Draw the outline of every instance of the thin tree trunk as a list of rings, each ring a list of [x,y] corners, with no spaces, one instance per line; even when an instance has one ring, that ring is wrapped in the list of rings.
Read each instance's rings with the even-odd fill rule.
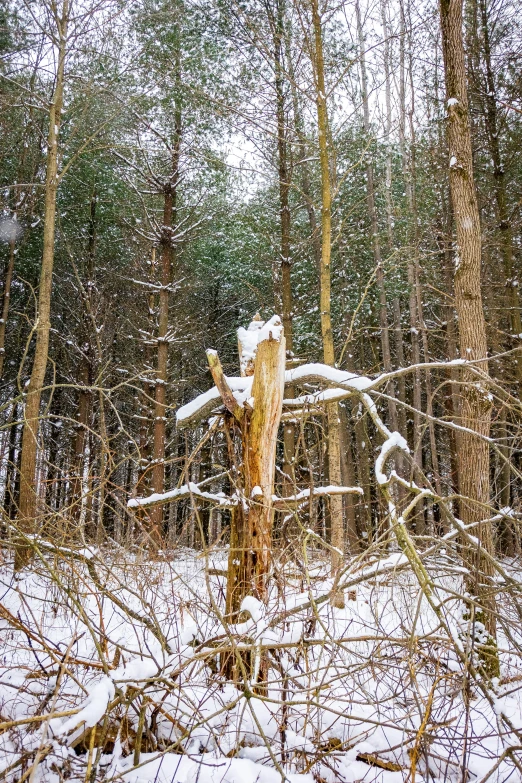
[[[365,544],[367,547],[371,546],[373,539],[372,510],[371,482],[370,459],[370,446],[369,437],[365,423],[365,417],[359,403],[353,406],[353,414],[355,422],[354,428],[356,443],[357,465],[358,484],[363,490],[364,496],[364,501],[360,513],[362,533],[365,533]]]
[[[367,205],[371,228],[373,252],[376,271],[376,278],[379,303],[379,318],[382,358],[385,372],[391,372],[392,368],[388,319],[388,312],[380,241],[375,198],[374,173],[371,158],[371,154],[368,150],[366,169],[366,185]],[[364,36],[359,1],[355,4],[359,46],[359,60],[361,76],[361,86],[363,110],[363,120],[365,135],[369,139],[371,134]],[[398,425],[397,407],[394,396],[394,385],[392,381],[388,387],[388,393],[391,399],[388,400],[388,409],[391,429],[396,432]]]
[[[320,288],[321,327],[324,363],[331,366],[335,366],[335,354],[331,315],[331,273],[332,193],[330,177],[330,155],[328,147],[329,136],[322,34],[322,23],[319,11],[318,0],[311,0],[312,18],[315,45],[314,70],[321,178],[322,209],[321,216],[322,234]],[[328,464],[329,484],[341,486],[340,431],[338,404],[327,405],[328,441]],[[337,574],[343,560],[344,550],[343,500],[341,495],[330,496],[331,542],[335,550],[332,554],[331,566],[333,574]],[[335,593],[332,598],[335,607],[344,607],[344,595]]]
[[[392,179],[392,111],[391,88],[392,51],[392,32],[390,28],[388,17],[388,0],[381,0],[381,18],[384,35],[385,102],[386,106],[386,173],[385,186],[387,241],[387,249],[390,256],[393,252],[394,245]],[[392,304],[393,308],[393,327],[398,366],[400,368],[405,366],[403,337],[401,322],[401,314],[399,297],[395,297]],[[397,408],[397,418],[399,431],[405,435],[407,425],[405,408],[399,404]],[[400,404],[406,402],[406,381],[403,375],[397,382],[397,396]],[[400,454],[398,464],[403,463]]]
[[[210,522],[211,506],[207,503],[203,503],[199,505],[197,512],[198,516],[198,526],[197,530],[198,534],[198,539],[203,550],[205,549],[210,542]],[[212,472],[212,443],[209,438],[201,449],[198,476],[198,482],[200,483],[211,476]]]
[[[136,491],[138,496],[145,496],[150,483],[151,443],[152,432],[151,427],[152,413],[151,406],[154,395],[154,386],[150,374],[152,366],[152,349],[151,340],[154,327],[153,321],[155,313],[155,298],[154,293],[148,293],[147,298],[150,332],[144,346],[144,378],[142,390],[140,395],[139,412],[139,465]],[[151,272],[152,279],[155,279],[156,271],[156,248],[152,247]]]
[[[164,189],[164,202],[160,265],[161,285],[159,296],[158,338],[157,369],[155,387],[155,405],[153,439],[153,457],[152,484],[154,493],[163,493],[165,486],[165,455],[167,420],[166,389],[168,377],[168,351],[169,311],[170,289],[173,277],[173,270],[175,251],[173,245],[173,230],[177,222],[177,191],[179,179],[180,152],[181,146],[181,107],[178,99],[175,112],[175,137],[172,155],[172,174]],[[160,547],[163,539],[163,506],[158,506],[151,511],[151,536],[156,546]],[[178,83],[180,79],[179,72],[180,66],[178,57]]]
[[[499,457],[498,481],[500,486],[498,491],[500,508],[504,511],[505,515],[500,522],[500,541],[503,553],[509,557],[514,557],[516,549],[515,545],[516,531],[514,521],[509,512],[511,505],[511,456],[508,437],[507,418],[506,406],[503,406],[499,415],[498,430],[498,437],[499,449],[502,459]]]
[[[71,490],[72,515],[74,522],[78,525],[82,516],[83,496],[83,475],[85,464],[86,447],[90,423],[92,404],[92,393],[90,389],[92,382],[92,351],[90,341],[90,329],[92,310],[92,295],[94,283],[96,239],[96,213],[97,199],[96,188],[94,188],[90,203],[89,232],[87,255],[85,290],[86,301],[82,327],[81,346],[82,355],[80,364],[79,375],[80,389],[78,407],[78,419],[74,441],[74,451]]]
[[[397,360],[398,368],[402,368],[406,366],[405,360],[403,335],[401,317],[401,310],[399,298],[395,297],[393,300],[394,324],[394,339],[397,355]],[[403,405],[398,405],[398,416],[399,430],[406,438],[407,428],[407,420],[406,411]],[[403,375],[398,380],[397,386],[398,390],[398,399],[400,403],[406,403],[406,381]]]
[[[493,174],[495,186],[495,196],[502,257],[503,261],[506,291],[505,304],[508,315],[508,323],[512,338],[519,347],[522,339],[522,323],[518,287],[513,277],[513,232],[508,207],[506,179],[500,147],[498,112],[497,105],[497,90],[493,70],[487,2],[483,0],[478,0],[482,33],[482,52],[485,70],[484,111],[484,118],[489,150],[493,166]],[[522,353],[516,356],[516,373],[519,383],[522,383]]]
[[[287,355],[291,360],[293,356],[293,299],[291,275],[292,264],[290,234],[291,220],[289,200],[290,182],[290,170],[288,158],[288,129],[285,117],[284,70],[284,0],[276,0],[275,14],[271,14],[271,23],[274,49],[275,83],[277,111],[277,135],[280,217],[281,247],[281,279],[282,319],[285,335]],[[283,493],[288,496],[294,492],[295,484],[295,445],[296,439],[295,424],[286,421],[283,428],[284,457],[283,462]],[[294,394],[293,386],[289,386],[286,390],[287,397],[292,398]]]
[[[292,95],[293,112],[295,132],[297,137],[298,147],[297,163],[301,173],[300,186],[304,201],[310,229],[310,236],[313,252],[313,258],[319,280],[321,267],[321,242],[317,222],[316,212],[311,192],[311,178],[308,158],[309,154],[309,143],[304,130],[302,115],[291,53],[290,39],[291,31],[285,37],[287,60],[288,78]]]
[[[16,518],[16,505],[18,494],[17,488],[19,472],[19,467],[17,455],[19,459],[19,439],[18,435],[19,431],[18,419],[21,414],[21,405],[14,402],[11,418],[9,436],[9,443],[5,476],[5,488],[3,506],[6,517],[11,520]]]
[[[349,420],[345,406],[339,405],[339,411],[341,422],[341,466],[342,482],[343,486],[355,486],[356,482],[352,446],[352,433]],[[354,495],[350,494],[344,497],[344,504],[346,513],[348,550],[351,555],[357,554],[360,550],[360,539],[357,527],[356,504],[356,499]]]
[[[473,173],[471,136],[468,115],[468,103],[462,27],[462,0],[441,0],[440,9],[448,115],[447,127],[450,159],[449,172],[450,184],[456,228],[458,255],[455,273],[455,294],[461,358],[468,360],[479,360],[477,366],[484,374],[488,373],[486,330],[481,291],[481,229]],[[474,531],[480,542],[480,548],[465,545],[464,552],[470,573],[468,581],[470,591],[476,596],[481,609],[475,612],[475,618],[483,623],[491,639],[482,648],[484,665],[490,675],[498,675],[499,668],[496,644],[495,596],[490,562],[484,554],[494,555],[494,547],[491,523],[478,521],[489,515],[490,488],[489,483],[489,445],[487,441],[490,432],[491,404],[487,388],[483,387],[470,372],[463,372],[461,423],[466,429],[476,432],[477,436],[462,431],[459,436],[459,476],[460,490],[463,496],[461,514],[464,524],[480,522]]]
[[[418,283],[418,228],[416,220],[416,202],[415,185],[413,177],[412,155],[414,154],[414,146],[412,141],[408,152],[406,140],[406,97],[405,60],[406,22],[403,0],[400,2],[400,25],[399,100],[400,105],[399,126],[399,144],[401,153],[403,174],[411,227],[410,232],[410,246],[408,258],[409,313],[410,319],[411,351],[411,358],[412,364],[416,365],[420,363],[420,330],[417,294],[416,290]],[[413,392],[413,461],[416,472],[422,472],[421,424],[422,390],[420,372],[416,371],[414,375]],[[422,527],[421,514],[416,514],[416,526],[418,532],[423,532]],[[412,114],[410,107],[410,119]]]
[[[15,253],[15,239],[11,238],[9,245],[9,258],[4,281],[2,307],[0,323],[0,380],[3,376],[3,371],[5,356],[5,337],[10,301],[10,294],[14,269]]]
[[[19,529],[22,534],[34,534],[37,530],[37,498],[36,477],[40,404],[47,365],[49,347],[52,282],[54,258],[56,203],[58,183],[58,146],[63,98],[67,27],[69,10],[69,0],[63,0],[61,18],[55,17],[59,39],[58,54],[58,65],[53,96],[49,110],[49,124],[45,195],[44,240],[40,279],[34,360],[26,395],[20,476]],[[33,549],[21,540],[18,545],[15,558],[15,569],[20,570],[30,561]]]
[[[441,242],[443,249],[442,262],[446,293],[450,298],[445,307],[447,357],[450,362],[458,358],[457,347],[457,337],[453,299],[454,295],[454,266],[451,249],[452,245],[452,224],[450,206],[447,199],[443,199],[444,225],[441,237]],[[449,392],[446,396],[446,405],[450,418],[460,418],[460,399],[458,389],[458,371],[451,367],[448,372],[449,384]],[[458,459],[459,448],[458,443],[458,432],[451,429],[449,433],[450,467],[451,474],[450,479],[451,493],[459,494]],[[453,509],[456,516],[460,518],[460,510],[457,498],[453,504]]]

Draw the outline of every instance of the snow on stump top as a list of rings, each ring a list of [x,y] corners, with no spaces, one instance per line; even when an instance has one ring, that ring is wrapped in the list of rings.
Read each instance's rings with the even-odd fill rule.
[[[253,376],[254,372],[255,360],[258,344],[267,339],[274,339],[280,341],[283,327],[281,320],[278,315],[273,315],[269,321],[264,322],[261,318],[258,312],[249,325],[247,329],[240,327],[237,331],[241,376],[246,377]]]

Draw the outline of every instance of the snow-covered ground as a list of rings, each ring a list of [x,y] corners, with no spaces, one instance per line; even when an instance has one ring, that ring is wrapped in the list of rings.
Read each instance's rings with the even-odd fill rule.
[[[462,590],[455,555],[442,554],[427,563],[443,603],[449,634],[423,599],[415,579],[399,556],[391,555],[379,567],[353,562],[346,573],[346,608],[334,610],[327,599],[332,583],[318,554],[309,553],[309,567],[289,562],[274,574],[268,608],[249,597],[238,625],[230,626],[223,620],[225,551],[205,557],[187,550],[161,562],[148,562],[111,550],[58,559],[51,553],[15,580],[7,555],[0,573],[0,775],[10,781],[112,780],[167,783],[270,783],[282,780],[398,783],[405,780],[521,781],[522,673],[518,650],[522,637],[515,601],[501,606],[505,623],[498,624],[502,679],[488,687],[475,683],[457,649],[465,650],[470,638],[469,622],[457,594]],[[251,674],[268,665],[270,687],[261,693],[252,682],[227,683],[220,670],[222,660],[231,651]]]

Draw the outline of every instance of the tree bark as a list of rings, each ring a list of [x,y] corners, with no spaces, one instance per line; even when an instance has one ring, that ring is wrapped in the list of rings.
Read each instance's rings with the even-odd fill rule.
[[[486,331],[481,292],[481,229],[473,173],[471,135],[468,116],[468,102],[462,27],[462,0],[441,0],[440,9],[448,115],[447,129],[450,155],[449,176],[456,230],[458,254],[455,275],[455,294],[461,358],[468,360],[478,360],[477,365],[484,374],[488,372]],[[490,497],[489,476],[489,446],[486,440],[490,432],[491,404],[487,389],[469,372],[463,372],[461,419],[462,426],[477,433],[477,436],[463,432],[459,434],[459,475],[460,491],[463,496],[461,514],[464,524],[475,523],[488,515]],[[485,667],[490,675],[498,674],[498,656],[496,645],[495,597],[491,565],[483,553],[494,555],[494,546],[491,522],[480,523],[473,531],[480,541],[480,548],[465,546],[464,553],[470,573],[467,586],[476,596],[481,609],[475,612],[476,619],[483,623],[491,639],[482,648]]]
[[[350,486],[352,487],[356,485],[355,471],[352,447],[352,430],[345,406],[340,405],[339,410],[341,422],[341,466],[342,482],[343,486]],[[346,514],[347,528],[347,538],[350,555],[356,555],[360,550],[360,538],[357,523],[356,498],[351,494],[347,494],[344,498],[344,505]]]
[[[152,365],[152,349],[150,337],[145,341],[144,352],[144,378],[142,390],[140,396],[139,415],[140,419],[139,432],[139,463],[138,478],[136,490],[138,496],[144,496],[150,484],[151,440],[151,428],[152,412],[151,407],[154,396],[154,384],[149,375]],[[155,314],[155,301],[154,292],[147,295],[148,312],[150,327],[150,336],[154,332],[153,318]],[[156,248],[152,247],[151,273],[154,280],[156,272]]]
[[[322,232],[321,243],[320,297],[321,327],[324,363],[331,366],[335,366],[335,353],[331,315],[331,275],[332,191],[330,177],[330,169],[329,136],[322,34],[322,23],[317,0],[311,0],[312,18],[314,41],[314,71],[321,179],[321,193],[322,199],[321,222]],[[341,485],[340,433],[339,406],[335,403],[327,405],[328,447],[328,464],[329,484],[334,485]],[[331,559],[332,573],[337,574],[344,556],[344,532],[342,495],[334,495],[330,497],[331,543],[334,548]],[[336,607],[344,607],[344,597],[340,594],[335,594],[331,597]]]
[[[310,229],[310,239],[313,251],[313,258],[319,281],[321,268],[321,241],[318,230],[316,212],[311,191],[311,178],[309,162],[309,143],[303,125],[303,121],[292,58],[291,57],[290,32],[285,37],[286,46],[288,77],[292,94],[292,98],[295,134],[297,138],[298,146],[297,164],[301,170],[300,185],[303,196]]]
[[[33,534],[37,532],[37,506],[36,477],[40,404],[47,365],[49,347],[52,280],[54,257],[56,202],[58,183],[58,146],[63,100],[64,76],[69,8],[69,0],[62,0],[61,17],[55,16],[58,36],[58,64],[53,96],[49,109],[49,121],[45,195],[44,240],[39,288],[35,351],[30,379],[26,394],[20,475],[20,495],[18,524],[21,534]],[[30,561],[32,550],[22,539],[16,548],[15,569],[20,570]]]
[[[207,353],[214,382],[219,390],[225,405],[241,430],[241,455],[239,489],[245,501],[233,510],[227,581],[226,612],[230,620],[236,616],[244,597],[253,593],[260,601],[265,602],[267,597],[267,578],[270,566],[273,509],[272,504],[275,470],[277,438],[284,394],[285,350],[284,332],[279,339],[266,339],[258,344],[252,385],[253,409],[239,407],[231,395],[216,354],[212,352]],[[235,454],[229,452],[232,460]]]
[[[154,418],[152,484],[154,493],[164,493],[165,481],[165,455],[167,420],[166,388],[168,379],[169,317],[170,289],[173,278],[173,269],[175,253],[173,245],[173,230],[177,222],[177,192],[179,180],[180,151],[181,147],[181,107],[178,99],[175,114],[175,135],[172,156],[172,171],[171,176],[164,189],[164,201],[160,264],[161,286],[159,297],[157,370],[156,372]],[[153,508],[150,516],[151,524],[151,537],[155,546],[161,547],[163,538],[163,506]],[[180,82],[179,71],[180,66],[178,58],[177,68],[179,73],[176,81]]]
[[[7,518],[12,520],[16,518],[16,506],[19,495],[19,460],[20,456],[19,441],[19,428],[18,420],[21,414],[21,405],[18,403],[13,403],[10,425],[7,458],[7,462],[5,470],[5,486],[3,504],[3,508]]]

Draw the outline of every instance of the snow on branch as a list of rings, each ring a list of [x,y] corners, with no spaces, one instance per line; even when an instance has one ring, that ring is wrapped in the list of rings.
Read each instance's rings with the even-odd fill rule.
[[[220,413],[222,404],[238,418],[246,400],[250,398],[253,379],[253,365],[258,345],[265,340],[281,340],[283,332],[283,327],[279,316],[275,315],[266,323],[259,319],[254,319],[246,331],[242,328],[238,329],[238,339],[240,348],[241,368],[244,373],[243,377],[228,377],[223,374],[216,351],[207,350],[207,357],[214,380],[218,379],[218,384],[177,410],[176,417],[178,426],[185,427],[196,424],[209,416],[217,409]]]
[[[104,716],[111,701],[115,695],[115,685],[109,677],[105,676],[88,687],[88,696],[79,712],[63,723],[58,719],[52,719],[50,722],[51,729],[55,736],[65,735],[81,726],[88,728],[95,726]],[[74,735],[68,740],[70,745],[75,738]]]
[[[311,497],[338,495],[353,494],[364,495],[362,487],[357,487],[335,486],[329,486],[310,488],[305,489],[295,495],[286,497],[281,497],[273,496],[272,500],[274,509],[286,510],[290,506],[298,506],[306,502]]]
[[[300,410],[303,406],[311,407],[330,402],[339,401],[351,395],[375,391],[390,381],[405,374],[418,370],[438,369],[450,366],[468,365],[468,362],[459,359],[451,362],[441,362],[423,363],[380,375],[373,379],[368,377],[337,369],[321,363],[308,363],[285,371],[285,385],[303,385],[312,383],[327,387],[283,402],[284,408],[288,410]],[[197,396],[194,400],[179,408],[176,414],[178,426],[185,427],[199,423],[214,412],[222,412],[222,398],[216,386]],[[282,330],[278,317],[276,315],[265,324],[261,321],[253,321],[248,330],[239,329],[238,333],[242,354],[242,369],[254,357],[257,346],[263,339],[279,339]],[[235,399],[240,407],[250,398],[252,375],[240,377],[231,377],[223,376],[233,393]],[[248,331],[256,323],[256,330]]]
[[[375,462],[375,475],[378,483],[381,485],[388,483],[389,479],[383,471],[384,467],[386,461],[393,451],[397,450],[401,450],[407,454],[409,454],[410,450],[404,437],[398,432],[392,432],[382,445],[380,452]]]
[[[351,391],[359,392],[364,391],[371,387],[374,382],[371,378],[340,370],[321,363],[309,363],[286,371],[285,376],[285,384],[306,383],[321,383],[327,386],[332,386],[344,388]]]
[[[181,427],[186,427],[199,422],[203,420],[216,411],[220,412],[223,407],[221,396],[216,386],[214,386],[206,392],[197,396],[194,400],[179,408],[176,414],[177,424]],[[224,376],[238,403],[242,405],[243,401],[250,396],[250,391],[252,384],[252,377],[232,377]]]
[[[330,390],[297,398],[289,404],[293,407],[300,407],[306,404],[312,405],[344,397],[347,393],[360,392],[370,387],[374,381],[366,377],[343,371],[318,363],[311,363],[285,371],[285,385],[300,383],[321,383],[328,386],[341,387],[342,391]],[[215,385],[206,392],[197,396],[194,400],[179,408],[176,414],[178,426],[186,427],[201,421],[221,407],[222,397]],[[245,400],[249,399],[252,385],[252,376],[244,377],[224,377],[233,394],[236,401],[241,407]],[[281,328],[271,320],[254,333],[257,339],[255,351],[262,335],[265,340],[272,334],[273,339],[279,339]],[[250,334],[243,329],[244,334]]]
[[[163,493],[155,493],[145,498],[136,498],[130,499],[127,503],[127,508],[146,508],[184,499],[190,497],[195,496],[204,501],[223,507],[231,507],[237,504],[236,499],[227,497],[222,493],[211,493],[202,491],[196,483],[190,482],[189,483]]]
[[[237,497],[230,497],[222,493],[211,493],[202,491],[197,484],[190,482],[189,483],[163,493],[155,493],[147,497],[130,499],[127,503],[127,507],[131,509],[140,508],[145,508],[185,499],[194,496],[204,501],[227,508],[237,505]],[[326,486],[322,487],[307,488],[295,495],[286,497],[272,496],[273,507],[277,510],[287,510],[289,506],[299,506],[312,497],[335,495],[356,494],[363,495],[363,490],[359,487],[333,486]]]

